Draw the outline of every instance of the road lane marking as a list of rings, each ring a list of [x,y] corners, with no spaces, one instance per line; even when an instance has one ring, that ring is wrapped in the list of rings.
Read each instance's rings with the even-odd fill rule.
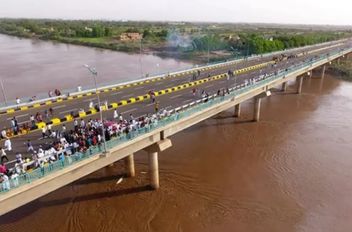
[[[66,105],[62,105],[58,106],[52,107],[52,109],[58,109],[66,107]]]
[[[136,89],[137,90],[142,89],[146,86],[141,86],[134,89]]]
[[[91,99],[86,99],[82,101],[84,102],[89,102],[96,99],[97,98],[89,98]]]
[[[203,88],[209,88],[214,86],[214,84],[210,84],[212,85],[209,85]]]
[[[60,112],[59,114],[63,114],[70,113],[70,112],[78,110],[79,109],[75,108],[73,109],[72,109]]]
[[[23,115],[14,116],[17,118],[26,117],[24,116],[29,116],[28,112],[27,114],[21,114]],[[6,119],[9,120],[13,119],[13,117],[12,117],[8,118]]]
[[[111,96],[113,96],[121,94],[123,92],[119,92],[115,93],[112,93]]]
[[[128,98],[133,96],[135,94],[131,93],[133,94],[130,94],[126,95],[120,97],[122,98]]]
[[[189,99],[184,101],[182,102],[185,103],[193,101],[193,99]]]
[[[123,112],[120,114],[124,114],[132,112],[137,110],[137,108],[133,108],[133,109]]]
[[[180,95],[176,95],[169,98],[171,99],[177,98],[181,96],[182,96],[182,94],[178,94]]]

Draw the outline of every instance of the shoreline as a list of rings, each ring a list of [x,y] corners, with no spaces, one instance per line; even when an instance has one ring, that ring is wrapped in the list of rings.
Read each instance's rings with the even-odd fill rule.
[[[30,36],[22,35],[11,33],[4,31],[0,31],[0,34],[21,38],[57,43],[68,44],[86,47],[95,48],[126,53],[132,55],[136,55],[140,54],[139,47],[129,46],[125,46],[123,45],[119,47],[103,43],[97,43],[67,39],[68,38],[52,39],[41,38],[38,36]],[[153,48],[149,47],[144,49],[142,54],[147,55],[153,55],[157,56],[161,58],[170,58],[182,61],[192,62],[196,64],[203,64],[208,62],[207,52],[190,52],[170,51],[166,51],[161,49],[164,47]],[[224,55],[220,55],[218,51],[210,52],[209,63],[220,61],[223,61],[227,59],[234,58],[232,55],[224,53]]]

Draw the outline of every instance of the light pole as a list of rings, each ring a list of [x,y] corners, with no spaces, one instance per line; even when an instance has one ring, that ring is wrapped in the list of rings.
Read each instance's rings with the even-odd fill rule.
[[[142,37],[140,40],[140,58],[139,56],[140,68],[141,76],[143,79],[143,75],[142,60]]]
[[[1,86],[4,99],[5,103],[5,106],[7,106],[7,100],[5,92],[3,82],[1,78],[0,81]]]
[[[84,67],[88,69],[91,73],[93,75],[95,86],[95,90],[98,102],[98,106],[99,110],[102,129],[103,147],[103,152],[105,153],[107,152],[107,148],[105,136],[105,130],[103,120],[103,116],[101,107],[100,96],[97,87],[97,83],[96,78],[98,73],[94,67],[90,67],[89,65],[85,64]]]
[[[208,62],[207,62],[209,65],[210,61],[210,47],[209,42],[210,36],[209,38],[209,33],[207,33],[207,58]]]

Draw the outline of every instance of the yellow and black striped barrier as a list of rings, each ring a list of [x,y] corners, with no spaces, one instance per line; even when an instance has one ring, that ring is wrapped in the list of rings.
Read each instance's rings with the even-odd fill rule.
[[[199,68],[181,73],[174,74],[142,81],[132,83],[118,86],[96,91],[99,93],[106,93],[111,91],[115,91],[135,86],[146,84],[152,82],[160,81],[169,78],[181,77],[182,76],[197,73],[198,70],[203,71],[213,70],[214,69],[231,65],[232,64],[220,64],[208,67]],[[0,111],[0,115],[11,114],[20,111],[24,111],[30,109],[36,108],[62,102],[65,101],[77,99],[88,96],[95,95],[95,91],[73,96],[61,97],[56,98],[58,99],[51,100],[45,101],[47,102],[38,103],[31,105],[13,108],[2,111]],[[256,65],[236,71],[236,74],[238,74],[255,69],[261,67],[265,66],[268,62],[262,64]]]
[[[64,116],[63,118],[53,118],[48,122],[44,122],[36,123],[36,126],[25,133],[14,136],[12,137],[17,137],[23,135],[39,130],[46,126],[50,125],[54,126],[73,121],[74,119],[78,119],[88,117],[86,116],[91,116],[100,112],[94,108],[92,108],[87,111],[81,111],[74,115],[69,114]],[[209,82],[221,79],[221,78],[228,77],[226,73],[210,77],[195,81],[183,84],[173,87],[161,90],[154,92],[155,96],[159,96],[167,94],[206,83]],[[129,105],[138,102],[142,102],[150,98],[149,94],[139,96],[130,98],[126,100],[123,100],[109,104],[107,108],[105,105],[101,105],[101,110],[104,111],[110,110],[118,108],[122,106]],[[273,62],[267,62],[247,68],[236,70],[234,73],[239,74],[247,72],[251,70],[262,68],[272,63]]]

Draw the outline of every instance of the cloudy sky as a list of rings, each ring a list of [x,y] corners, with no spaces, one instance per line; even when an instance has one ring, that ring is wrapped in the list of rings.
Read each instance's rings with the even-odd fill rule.
[[[221,0],[0,0],[0,17],[45,18],[81,19],[132,20],[173,21],[201,21],[224,22],[252,22],[308,24],[335,24],[352,25],[352,0],[289,0]]]

